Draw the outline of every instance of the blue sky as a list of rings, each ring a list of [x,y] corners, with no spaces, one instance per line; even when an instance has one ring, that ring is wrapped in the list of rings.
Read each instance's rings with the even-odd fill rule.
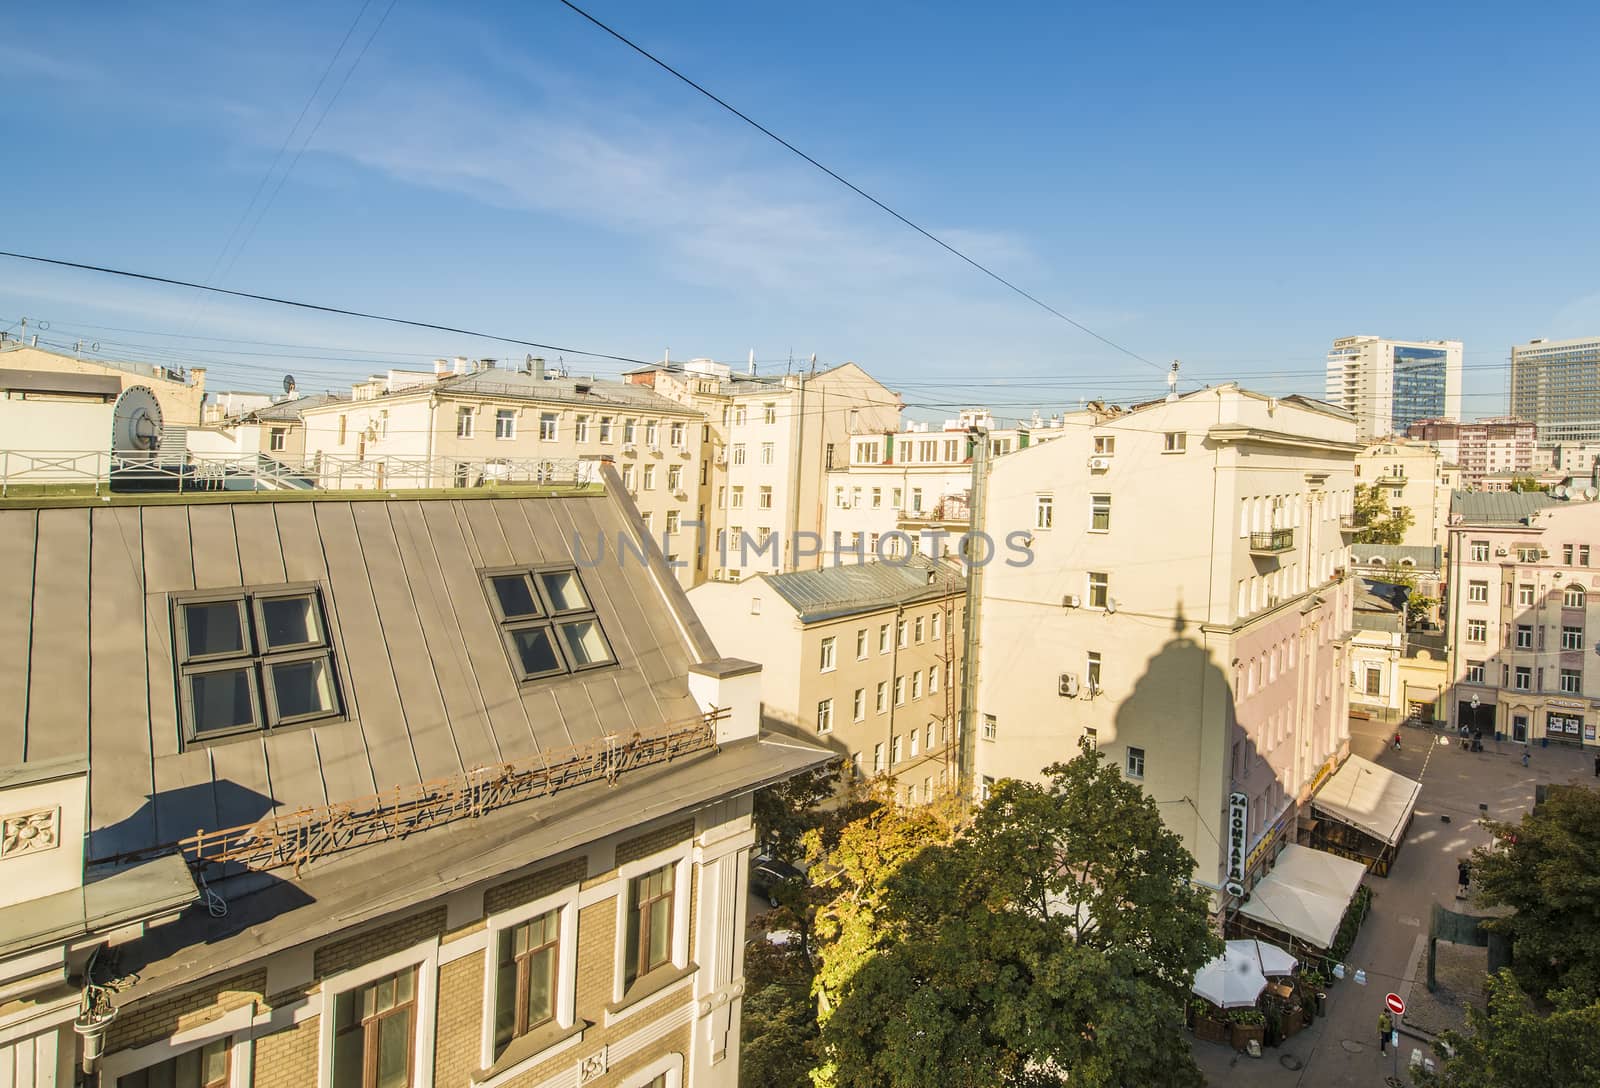
[[[449,7],[400,0],[238,257],[218,257],[362,2],[67,5],[34,8],[0,68],[0,116],[9,168],[0,174],[5,247],[637,357],[757,359],[781,370],[788,357],[859,361],[933,416],[962,401],[1059,409],[1088,394],[1127,399],[1159,392],[1163,377],[1013,296],[860,200],[551,1]],[[1597,90],[1574,46],[1600,33],[1594,5],[1285,5],[655,4],[594,0],[590,10],[876,195],[1107,337],[1160,364],[1177,357],[1195,378],[1317,393],[1328,341],[1354,332],[1466,341],[1468,413],[1499,411],[1508,345],[1531,337],[1600,334]],[[98,340],[106,353],[210,363],[216,386],[272,388],[286,369],[316,389],[380,366],[451,354],[522,356],[518,349],[0,262],[0,329],[27,314],[48,338]],[[389,1],[373,0],[309,115],[314,121]],[[578,371],[615,369],[570,358]]]

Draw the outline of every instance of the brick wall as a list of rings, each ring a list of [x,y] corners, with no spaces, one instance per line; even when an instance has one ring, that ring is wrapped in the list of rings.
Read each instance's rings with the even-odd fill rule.
[[[616,850],[616,864],[620,866],[629,862],[669,848],[692,837],[694,832],[694,819],[688,819],[650,832],[620,843]]]
[[[549,868],[488,889],[484,896],[484,913],[492,915],[534,900],[584,880],[587,872],[587,858],[581,856],[564,864]]]
[[[442,905],[401,920],[386,922],[349,938],[329,944],[316,950],[314,960],[315,977],[321,979],[404,950],[445,931],[446,908]]]
[[[263,968],[225,980],[148,1002],[138,1002],[120,1009],[108,1033],[107,1047],[110,1052],[140,1046],[207,1023],[232,1010],[262,998],[266,983],[266,972]]]
[[[258,1038],[255,1043],[254,1088],[310,1088],[317,1083],[317,1072],[320,1020],[314,1016],[290,1028]]]
[[[483,1010],[484,953],[474,953],[441,967],[439,973],[434,1083],[441,1088],[467,1085],[471,1074],[479,1068]]]

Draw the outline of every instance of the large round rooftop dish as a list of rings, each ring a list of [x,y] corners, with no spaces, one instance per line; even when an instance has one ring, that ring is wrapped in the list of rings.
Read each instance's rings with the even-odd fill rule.
[[[162,433],[162,414],[159,403],[151,390],[143,386],[131,386],[124,390],[114,405],[112,421],[112,453],[120,455],[153,453],[159,447]]]

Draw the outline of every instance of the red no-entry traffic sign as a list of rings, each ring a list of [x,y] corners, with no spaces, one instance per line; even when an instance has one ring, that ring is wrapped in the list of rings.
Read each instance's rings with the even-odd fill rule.
[[[1385,1002],[1389,1010],[1397,1016],[1403,1015],[1406,1007],[1402,998],[1393,992],[1386,994]]]

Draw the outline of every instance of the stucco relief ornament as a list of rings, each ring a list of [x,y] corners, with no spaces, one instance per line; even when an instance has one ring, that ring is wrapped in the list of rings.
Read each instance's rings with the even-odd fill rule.
[[[51,809],[9,815],[0,820],[0,857],[6,858],[24,854],[40,852],[55,848],[59,843],[58,819],[60,809]]]
[[[600,1050],[579,1060],[578,1067],[578,1081],[580,1085],[589,1083],[605,1075],[608,1070],[607,1048],[603,1046]]]

